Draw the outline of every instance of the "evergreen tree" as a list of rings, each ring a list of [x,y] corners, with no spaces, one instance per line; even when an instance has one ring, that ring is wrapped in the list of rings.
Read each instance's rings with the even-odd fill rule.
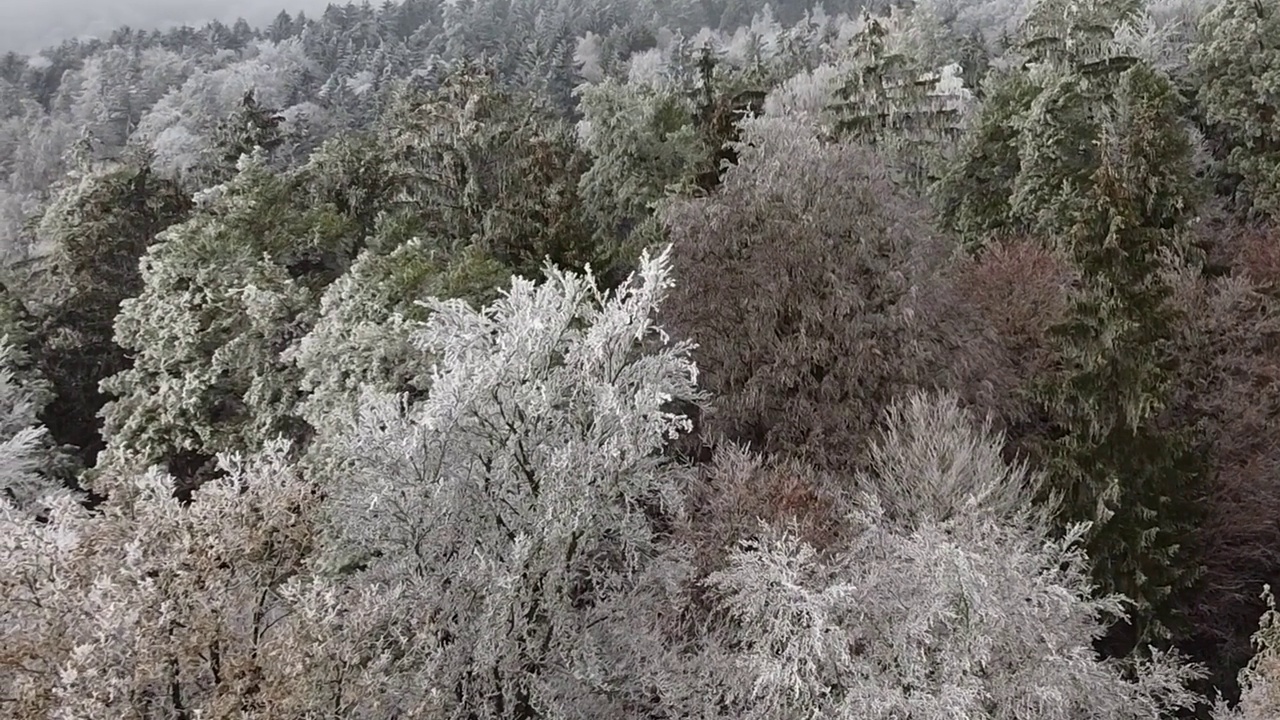
[[[1202,41],[1192,53],[1192,63],[1199,77],[1199,101],[1213,133],[1224,142],[1228,169],[1242,178],[1241,189],[1246,208],[1254,214],[1280,220],[1280,9],[1275,4],[1258,0],[1223,0],[1201,20]]]
[[[280,355],[312,325],[321,291],[345,270],[356,250],[353,224],[330,206],[310,204],[290,178],[270,172],[259,153],[244,159],[237,177],[204,193],[192,218],[163,232],[141,261],[142,291],[123,303],[115,324],[115,341],[133,355],[133,366],[103,381],[102,389],[116,397],[103,410],[107,455],[102,489],[108,489],[120,471],[162,462],[183,483],[178,489],[185,498],[220,451],[252,451],[281,435],[295,440],[307,432],[297,414],[298,374]]]
[[[287,141],[287,133],[281,126],[285,119],[277,110],[260,105],[257,100],[255,90],[251,89],[244,94],[240,106],[228,117],[215,127],[212,138],[209,161],[202,178],[203,185],[217,184],[227,180],[235,174],[237,164],[242,156],[260,148],[269,155]]]
[[[1062,521],[1095,523],[1087,545],[1101,592],[1124,592],[1135,604],[1129,624],[1117,627],[1104,645],[1106,652],[1123,655],[1141,644],[1170,638],[1180,594],[1194,581],[1199,569],[1185,541],[1195,521],[1202,477],[1187,428],[1172,424],[1167,411],[1177,364],[1171,345],[1178,317],[1170,307],[1171,291],[1164,270],[1186,259],[1187,230],[1198,200],[1190,135],[1182,114],[1183,102],[1169,77],[1129,50],[1116,31],[1142,9],[1137,2],[1043,0],[1034,7],[1021,31],[1024,66],[995,74],[957,165],[936,190],[948,221],[972,243],[981,243],[997,232],[1028,233],[1071,257],[1080,281],[1072,289],[1071,312],[1051,332],[1057,368],[1040,382],[1037,393],[1052,429],[1040,446],[1052,469],[1051,482],[1066,498]]]
[[[329,286],[322,299],[316,326],[284,356],[302,369],[301,387],[307,395],[301,414],[322,435],[354,408],[362,391],[373,389],[387,392],[420,394],[430,387],[430,360],[415,349],[411,339],[416,324],[427,319],[428,310],[420,303],[430,297],[461,298],[478,303],[492,296],[490,283],[501,276],[502,268],[482,259],[465,258],[460,262],[439,252],[429,243],[416,237],[383,254],[370,247],[357,258],[348,272]]]
[[[141,293],[143,284],[138,265],[141,257],[164,229],[184,219],[190,208],[190,200],[175,183],[152,174],[147,157],[135,161],[87,169],[47,210],[38,229],[40,239],[54,250],[46,281],[48,296],[40,298],[41,314],[39,360],[41,371],[52,384],[55,396],[44,413],[46,423],[57,442],[76,446],[85,465],[92,465],[101,446],[99,412],[107,400],[99,391],[99,382],[130,367],[129,354],[115,342],[113,324],[122,302]]]
[[[1087,544],[1101,592],[1121,592],[1135,604],[1128,622],[1112,633],[1103,648],[1111,654],[1125,654],[1139,644],[1168,640],[1177,621],[1175,608],[1200,571],[1186,541],[1195,525],[1203,478],[1188,428],[1168,427],[1164,420],[1177,364],[1170,345],[1177,316],[1170,304],[1171,289],[1162,271],[1169,256],[1177,257],[1193,204],[1191,147],[1177,111],[1176,95],[1167,77],[1140,63],[1116,77],[1113,103],[1097,126],[1095,167],[1069,171],[1081,184],[1043,200],[1044,231],[1060,232],[1081,276],[1068,319],[1052,329],[1060,365],[1042,387],[1042,396],[1059,434],[1049,446],[1052,483],[1066,497],[1064,520],[1095,522]]]
[[[293,19],[287,11],[282,10],[271,23],[267,30],[267,38],[273,42],[278,43],[294,36],[294,30]]]
[[[1145,5],[1144,0],[1036,0],[1020,29],[1020,48],[1030,62],[1042,62],[1060,65],[1081,66],[1108,59],[1113,56],[1115,48],[1113,43],[1118,25],[1137,20]]]
[[[927,187],[939,154],[952,144],[959,135],[960,108],[954,98],[949,98],[940,88],[941,72],[936,72],[908,53],[894,49],[888,39],[889,30],[883,21],[864,11],[862,27],[853,40],[853,67],[849,79],[837,94],[835,131],[838,138],[847,138],[873,146],[888,158],[906,181],[919,189]]]
[[[980,246],[997,233],[1014,234],[1029,231],[1027,223],[1013,212],[1011,200],[1021,167],[1020,151],[1023,119],[1040,91],[1036,83],[1021,69],[994,71],[986,80],[982,99],[960,143],[957,154],[932,190],[942,220],[971,246]]]
[[[985,79],[981,102],[962,139],[958,156],[932,189],[944,220],[971,245],[982,245],[992,234],[1053,233],[1063,230],[1060,218],[1074,216],[1065,206],[1081,200],[1098,161],[1094,142],[1102,114],[1115,106],[1115,77],[1138,60],[1115,40],[1118,23],[1135,21],[1141,5],[1133,0],[1119,2],[1039,0],[1019,30],[1019,41],[1001,67]]]
[[[537,278],[548,258],[562,268],[582,268],[589,263],[599,272],[608,273],[623,262],[614,244],[597,242],[579,199],[579,183],[588,161],[568,126],[538,98],[504,87],[491,65],[466,61],[450,67],[438,88],[428,91],[405,86],[380,124],[384,163],[391,180],[390,209],[375,243],[388,250],[416,235],[433,242],[444,256],[487,258],[510,273]],[[475,291],[482,293],[505,281],[501,278],[485,280]]]
[[[699,113],[710,116],[716,108],[714,92],[704,81],[705,92],[701,98],[693,97],[692,88],[665,84],[658,86],[607,79],[598,84],[584,86],[579,91],[583,119],[578,126],[581,142],[592,160],[580,179],[579,191],[587,212],[604,239],[619,238],[641,245],[657,236],[652,214],[655,204],[673,190],[690,190],[700,173],[706,171],[715,149],[708,144],[709,135],[698,126]]]

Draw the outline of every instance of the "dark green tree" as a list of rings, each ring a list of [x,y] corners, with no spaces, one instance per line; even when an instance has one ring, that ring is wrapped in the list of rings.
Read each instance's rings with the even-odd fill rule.
[[[1062,522],[1093,521],[1088,547],[1100,592],[1122,592],[1134,602],[1129,622],[1119,623],[1101,647],[1110,655],[1124,655],[1144,644],[1167,641],[1179,621],[1177,605],[1200,571],[1188,542],[1204,477],[1194,454],[1195,437],[1170,417],[1178,361],[1171,347],[1179,318],[1170,305],[1169,266],[1190,262],[1188,225],[1200,200],[1184,103],[1170,78],[1126,47],[1114,30],[1141,10],[1137,2],[1042,0],[1033,8],[1021,32],[1023,65],[992,75],[983,105],[964,143],[961,160],[935,189],[947,221],[974,245],[1002,232],[1030,235],[1071,257],[1078,275],[1067,318],[1053,327],[1049,338],[1057,362],[1035,391],[1049,431],[1030,443],[1050,469],[1051,488],[1065,497]]]
[[[946,168],[932,192],[942,220],[971,246],[981,245],[993,234],[1026,232],[1026,222],[1014,214],[1010,202],[1021,167],[1020,154],[1021,122],[1041,89],[1021,69],[996,71],[987,78],[981,102],[960,142],[958,155]]]
[[[1222,143],[1227,169],[1239,179],[1239,198],[1249,214],[1280,219],[1280,9],[1274,3],[1257,0],[1224,0],[1204,17],[1201,27],[1201,41],[1192,54],[1192,63],[1199,80],[1199,102],[1210,127],[1210,134]]]
[[[51,384],[54,396],[41,417],[57,442],[77,447],[84,464],[91,465],[102,446],[98,414],[107,399],[99,391],[100,381],[130,367],[130,355],[113,340],[113,324],[122,302],[139,294],[143,287],[138,261],[162,230],[184,219],[190,209],[190,199],[176,183],[153,174],[145,157],[134,161],[87,170],[52,203],[39,226],[39,238],[53,251],[43,283],[45,295],[35,300],[40,318],[37,356],[41,372]]]
[[[287,141],[287,131],[282,126],[284,119],[276,109],[263,106],[257,101],[254,89],[249,89],[243,97],[240,106],[216,127],[213,134],[210,156],[202,181],[206,186],[226,181],[235,175],[238,162],[243,155],[252,153],[256,148],[261,148],[269,155]]]
[[[1081,275],[1067,320],[1051,329],[1058,359],[1057,368],[1043,383],[1039,393],[1058,433],[1046,446],[1052,487],[1066,498],[1063,521],[1094,521],[1087,545],[1100,592],[1121,592],[1134,602],[1129,620],[1116,626],[1101,647],[1109,655],[1124,655],[1143,644],[1168,641],[1180,622],[1176,606],[1200,573],[1188,540],[1197,521],[1204,477],[1190,429],[1169,424],[1167,415],[1178,364],[1171,345],[1178,317],[1171,304],[1171,289],[1164,270],[1183,253],[1186,228],[1196,201],[1189,136],[1177,111],[1178,99],[1169,78],[1140,62],[1114,78],[1113,104],[1096,112],[1097,123],[1073,129],[1076,133],[1092,127],[1092,167],[1057,166],[1069,182],[1041,200],[1041,229],[1063,240]],[[1059,96],[1080,103],[1088,102],[1084,93]],[[1061,135],[1044,141],[1061,145]],[[1071,117],[1064,107],[1055,116]]]
[[[579,147],[573,131],[541,98],[504,87],[492,66],[465,61],[450,68],[439,87],[428,91],[407,86],[398,92],[379,129],[384,167],[389,175],[388,210],[374,242],[386,251],[417,235],[430,241],[443,256],[488,258],[503,269],[502,275],[540,276],[548,258],[563,268],[581,268],[590,263],[599,274],[622,262],[614,247],[598,243],[579,196],[579,183],[590,158]],[[481,281],[490,288],[505,282],[505,276]]]
[[[1098,162],[1094,142],[1101,114],[1116,106],[1116,77],[1137,60],[1114,40],[1116,23],[1135,19],[1141,4],[1128,0],[1122,2],[1043,0],[1035,4],[1020,30],[1018,44],[1008,57],[1022,62],[990,73],[983,83],[982,100],[961,139],[958,157],[949,164],[932,190],[944,221],[971,245],[982,245],[991,234],[1052,233],[1062,231],[1063,203],[1081,202]]]

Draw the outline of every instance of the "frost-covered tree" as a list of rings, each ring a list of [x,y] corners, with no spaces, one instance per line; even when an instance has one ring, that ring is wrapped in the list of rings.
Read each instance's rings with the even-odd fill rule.
[[[1021,48],[1032,60],[1075,65],[1088,65],[1113,58],[1115,49],[1113,42],[1119,25],[1139,19],[1145,0],[1034,0],[1019,31]]]
[[[7,170],[9,190],[21,196],[32,196],[41,200],[47,199],[49,192],[65,175],[67,168],[65,160],[67,151],[83,133],[71,120],[48,112],[35,102],[27,100],[22,103],[23,114],[3,122],[4,133],[13,132],[14,141],[1,166]]]
[[[368,249],[355,260],[348,272],[329,286],[320,302],[319,316],[313,329],[283,356],[302,368],[301,388],[307,395],[303,415],[322,434],[354,408],[362,391],[425,392],[430,386],[430,359],[416,349],[411,339],[418,324],[430,314],[420,303],[430,297],[458,297],[468,295],[477,283],[475,278],[456,272],[478,263],[445,264],[446,259],[426,242],[415,238],[384,254]]]
[[[909,532],[928,525],[943,525],[971,514],[977,509],[1004,521],[1033,519],[1042,526],[1060,501],[1051,493],[1032,501],[1044,488],[1044,478],[1031,472],[1023,463],[1007,464],[1002,454],[1004,437],[993,431],[990,417],[979,423],[964,409],[958,396],[950,392],[927,394],[917,392],[898,398],[886,409],[875,439],[868,451],[868,470],[859,476],[856,487],[875,496],[885,521]]]
[[[190,219],[163,232],[141,260],[142,291],[138,296],[122,303],[115,325],[115,341],[133,355],[133,366],[103,381],[102,389],[116,397],[102,410],[109,463],[128,458],[143,464],[166,462],[172,474],[188,479],[223,451],[252,451],[281,433],[295,438],[303,429],[296,414],[298,391],[296,371],[280,354],[304,335],[314,321],[321,292],[350,264],[357,240],[350,223],[330,206],[310,205],[289,179],[269,171],[259,155],[243,159],[238,176],[198,198],[198,208]]]
[[[1000,68],[987,79],[983,102],[968,129],[958,158],[936,189],[940,207],[950,224],[976,244],[994,232],[1035,232],[1047,238],[1064,232],[1088,203],[1084,199],[1100,161],[1098,147],[1104,134],[1121,132],[1116,124],[1142,112],[1152,131],[1166,135],[1160,142],[1173,154],[1151,167],[1173,167],[1186,172],[1168,192],[1178,193],[1186,203],[1194,197],[1192,174],[1180,152],[1189,143],[1188,124],[1181,116],[1184,103],[1171,79],[1135,49],[1135,35],[1121,32],[1139,19],[1140,3],[1038,1],[1020,31],[1021,41],[1014,56],[1019,66]]]
[[[1019,68],[993,71],[984,81],[981,101],[973,112],[952,159],[944,169],[938,183],[933,188],[934,200],[942,219],[970,245],[980,245],[995,234],[1015,234],[1029,230],[1028,222],[1014,213],[1011,204],[1015,183],[1021,170],[1020,151],[1024,116],[1039,93],[1038,85]]]
[[[1094,598],[1079,528],[1057,536],[1034,505],[1039,479],[1000,461],[1002,438],[977,428],[951,400],[914,396],[890,411],[883,435],[874,442],[875,470],[858,484],[846,540],[820,553],[786,528],[767,528],[732,552],[727,568],[707,578],[725,615],[699,666],[703,704],[719,706],[711,716],[750,718],[816,717],[860,719],[869,717],[1100,718],[1149,718],[1194,705],[1198,698],[1184,687],[1198,671],[1163,653],[1135,667],[1133,682],[1119,664],[1097,659],[1089,641],[1103,633],[1105,615],[1118,609],[1116,597]]]
[[[240,158],[261,148],[269,158],[286,140],[286,130],[281,126],[285,118],[276,110],[259,104],[254,90],[250,89],[244,96],[239,107],[214,128],[211,139],[210,156],[202,178],[210,185],[224,182],[234,176]]]
[[[245,93],[253,89],[256,102],[265,108],[280,108],[283,112],[298,103],[297,92],[318,69],[314,59],[306,55],[301,40],[294,39],[278,44],[260,42],[243,59],[233,56],[234,62],[221,62],[195,73],[182,84],[161,98],[140,120],[134,139],[155,151],[154,167],[167,176],[184,176],[198,168],[213,150],[215,132],[220,122],[242,109]]]
[[[72,116],[81,127],[88,128],[110,148],[121,148],[141,117],[143,106],[140,59],[137,52],[122,48],[111,48],[91,57],[79,74],[77,85],[78,89],[71,112]]]
[[[1253,636],[1253,642],[1257,652],[1240,675],[1242,694],[1240,704],[1232,709],[1220,700],[1215,707],[1214,720],[1265,720],[1276,716],[1280,711],[1280,616],[1269,584],[1264,589],[1263,596],[1268,609],[1262,616],[1259,629]]]
[[[330,695],[309,669],[307,615],[294,612],[288,585],[303,572],[313,544],[314,488],[285,463],[282,448],[274,446],[259,460],[224,459],[225,477],[201,487],[195,502],[185,506],[172,496],[170,479],[155,471],[117,483],[112,497],[89,516],[68,500],[56,502],[44,522],[35,522],[0,507],[0,612],[4,617],[0,660],[8,670],[0,676],[0,712],[13,717],[139,718],[220,715],[308,714],[329,705]]]
[[[480,311],[459,300],[430,300],[432,314],[412,337],[417,351],[436,360],[429,388],[419,399],[370,390],[322,449],[337,469],[325,488],[339,565],[360,567],[353,581],[378,593],[395,594],[410,614],[405,661],[386,668],[387,676],[430,706],[431,717],[526,718],[577,713],[600,702],[598,717],[629,715],[625,708],[609,704],[613,686],[626,685],[625,665],[603,654],[620,617],[616,603],[634,590],[659,549],[661,527],[680,511],[683,470],[661,457],[662,446],[689,427],[686,419],[669,411],[671,399],[698,399],[688,345],[668,343],[653,315],[672,284],[667,254],[643,258],[639,272],[615,292],[601,291],[594,278],[549,268],[541,285],[518,278],[503,297]]]
[[[919,188],[927,187],[935,166],[959,134],[959,122],[966,93],[962,87],[945,87],[944,78],[950,72],[953,86],[959,83],[955,71],[930,67],[908,47],[896,47],[889,36],[891,30],[887,21],[864,12],[862,26],[854,38],[850,52],[848,78],[840,89],[834,108],[836,136],[870,144],[891,160],[906,181]]]
[[[1195,524],[1204,480],[1188,429],[1165,422],[1177,366],[1171,343],[1178,316],[1171,304],[1171,288],[1163,270],[1170,257],[1179,257],[1193,202],[1189,186],[1191,149],[1187,135],[1179,124],[1167,78],[1140,63],[1121,74],[1115,91],[1118,109],[1102,126],[1096,147],[1096,168],[1078,175],[1081,185],[1073,197],[1068,184],[1054,196],[1064,201],[1045,217],[1050,227],[1058,226],[1080,276],[1067,318],[1051,329],[1059,365],[1044,381],[1040,393],[1058,431],[1049,451],[1054,483],[1067,497],[1066,518],[1097,523],[1088,545],[1099,585],[1105,592],[1121,592],[1136,604],[1126,638],[1117,637],[1113,649],[1125,653],[1133,644],[1168,638],[1179,596],[1200,573],[1186,543]]]
[[[1052,485],[1066,497],[1062,520],[1095,522],[1087,542],[1097,581],[1104,592],[1121,592],[1136,604],[1129,623],[1116,627],[1106,651],[1123,654],[1141,643],[1169,639],[1180,595],[1199,573],[1187,545],[1203,480],[1186,426],[1170,425],[1168,413],[1177,363],[1171,344],[1177,321],[1163,268],[1182,257],[1198,198],[1191,138],[1182,115],[1183,103],[1169,77],[1117,39],[1116,27],[1135,16],[1138,5],[1046,0],[1035,7],[1024,28],[1023,52],[1033,61],[1025,71],[1010,71],[988,97],[961,164],[944,185],[943,201],[954,224],[978,243],[993,230],[1030,232],[1069,255],[1080,279],[1071,290],[1071,310],[1050,331],[1055,367],[1037,381],[1037,394],[1050,421],[1040,453],[1049,463]],[[994,179],[995,193],[968,193],[963,187]]]
[[[768,117],[746,123],[738,164],[726,170],[721,187],[709,197],[675,200],[663,212],[663,221],[675,245],[675,264],[682,280],[665,312],[672,330],[699,343],[695,354],[707,388],[716,398],[714,412],[706,418],[706,432],[750,444],[756,450],[804,455],[824,469],[851,467],[884,407],[898,394],[909,389],[947,383],[956,362],[951,350],[962,349],[945,339],[948,332],[921,301],[940,276],[952,249],[947,239],[931,231],[922,205],[894,186],[881,159],[853,143],[830,144],[820,141],[802,120]]]
[[[1204,16],[1200,26],[1202,38],[1191,56],[1199,84],[1199,101],[1212,128],[1225,141],[1228,169],[1241,177],[1247,207],[1257,214],[1280,219],[1280,10],[1274,4],[1249,0],[1223,0]]]
[[[593,161],[581,180],[581,194],[594,222],[606,232],[627,237],[652,216],[654,204],[671,189],[688,186],[711,150],[695,125],[698,106],[681,88],[668,85],[657,86],[606,79],[601,83],[581,87],[579,92],[583,118],[577,127],[581,142]]]
[[[356,224],[359,235],[369,240],[372,246],[381,247],[379,228],[388,210],[395,207],[394,198],[399,184],[390,167],[383,159],[387,139],[371,132],[347,134],[330,140],[318,146],[296,173],[299,189],[314,204],[331,206]]]
[[[162,230],[184,219],[190,208],[190,198],[174,183],[152,173],[145,158],[137,161],[104,165],[80,172],[46,210],[37,231],[40,242],[51,250],[47,289],[37,300],[42,307],[39,356],[42,373],[52,383],[55,397],[47,413],[51,432],[59,441],[79,447],[82,461],[91,465],[100,446],[98,414],[107,400],[99,391],[99,381],[126,369],[131,364],[125,350],[114,342],[114,321],[123,301],[138,295],[144,286],[139,270],[140,259]]]
[[[0,506],[7,508],[0,511],[32,516],[40,515],[59,497],[68,495],[57,474],[65,465],[39,418],[52,396],[47,385],[32,371],[31,360],[11,335],[0,331]]]

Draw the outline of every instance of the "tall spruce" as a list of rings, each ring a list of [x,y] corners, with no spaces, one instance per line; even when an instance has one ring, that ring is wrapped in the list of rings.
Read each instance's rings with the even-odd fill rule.
[[[1104,16],[1073,16],[1062,30],[1066,37],[1034,36],[1044,87],[1024,122],[1013,209],[1044,237],[1061,241],[1080,272],[1068,319],[1051,329],[1059,366],[1042,384],[1039,395],[1058,432],[1046,446],[1053,488],[1065,497],[1063,522],[1094,522],[1087,544],[1100,592],[1123,592],[1133,603],[1128,620],[1118,624],[1099,647],[1109,655],[1125,655],[1141,645],[1169,640],[1179,594],[1193,583],[1199,571],[1184,541],[1195,523],[1201,473],[1187,429],[1169,426],[1165,418],[1177,364],[1170,343],[1177,317],[1169,302],[1172,291],[1163,271],[1170,259],[1178,262],[1195,198],[1190,137],[1179,113],[1180,99],[1169,78],[1143,61],[1097,39]]]
[[[275,109],[261,105],[257,99],[255,89],[249,89],[244,95],[238,108],[215,128],[204,184],[211,185],[227,181],[235,175],[240,158],[260,148],[269,155],[286,142],[287,134],[283,127],[284,117]]]
[[[853,40],[852,72],[838,92],[834,108],[836,136],[871,145],[885,155],[904,180],[915,187],[923,188],[929,183],[936,157],[959,136],[960,100],[963,95],[948,89],[943,82],[947,72],[958,68],[930,68],[909,52],[895,48],[888,28],[882,20],[864,11],[862,26]]]

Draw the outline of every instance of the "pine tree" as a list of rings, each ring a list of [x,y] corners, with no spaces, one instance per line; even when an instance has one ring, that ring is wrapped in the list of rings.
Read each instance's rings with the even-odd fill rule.
[[[267,29],[267,38],[274,43],[279,43],[293,36],[294,30],[293,19],[287,11],[282,10],[275,18]]]
[[[256,98],[255,90],[251,89],[244,94],[240,106],[214,129],[209,159],[202,181],[205,186],[224,182],[235,174],[237,164],[242,156],[260,148],[269,155],[286,141],[288,133],[281,127],[284,119],[277,110],[260,105]]]
[[[1100,113],[1114,105],[1115,77],[1137,61],[1115,41],[1117,23],[1135,20],[1139,5],[1134,2],[1039,0],[1019,30],[1019,39],[1005,66],[992,73],[985,81],[981,101],[962,139],[958,159],[948,167],[932,190],[944,220],[972,246],[980,246],[995,234],[1056,233],[1063,229],[1058,219],[1072,216],[1064,205],[1080,201],[1097,160],[1094,144]]]
[[[714,90],[704,81],[702,97],[692,97],[691,88],[628,83],[608,78],[597,84],[585,86],[578,91],[584,119],[577,126],[581,141],[592,161],[581,177],[579,190],[587,212],[604,239],[617,238],[644,243],[654,238],[653,206],[671,191],[691,188],[699,173],[707,171],[716,149],[708,145],[708,133],[700,131],[698,120],[701,110],[710,114],[715,108]]]

